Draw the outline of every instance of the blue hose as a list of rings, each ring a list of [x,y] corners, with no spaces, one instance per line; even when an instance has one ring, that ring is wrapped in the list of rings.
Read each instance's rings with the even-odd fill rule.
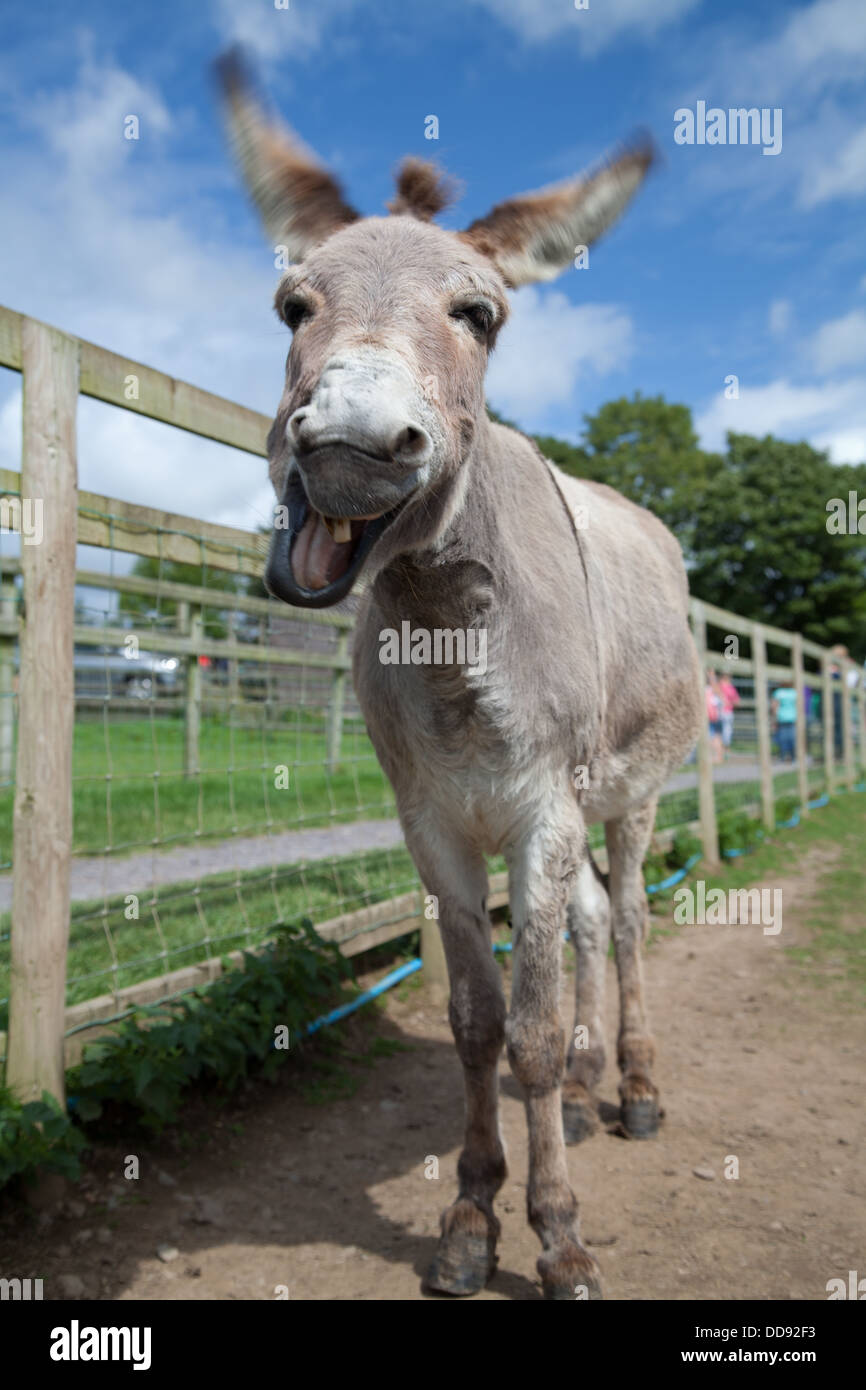
[[[306,1027],[305,1034],[309,1035],[321,1028],[337,1021],[349,1015],[405,978],[422,968],[422,960],[416,957],[391,972],[376,984],[348,1003],[317,1019]]]

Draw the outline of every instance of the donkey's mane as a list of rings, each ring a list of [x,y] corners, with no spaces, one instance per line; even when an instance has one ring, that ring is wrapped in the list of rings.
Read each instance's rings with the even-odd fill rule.
[[[453,179],[432,163],[410,155],[401,164],[396,175],[397,196],[387,204],[388,210],[395,215],[403,214],[412,216],[419,220],[428,221],[456,200],[458,190]]]

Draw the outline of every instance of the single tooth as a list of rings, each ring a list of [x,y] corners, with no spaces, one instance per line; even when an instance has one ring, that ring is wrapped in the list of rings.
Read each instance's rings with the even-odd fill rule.
[[[341,544],[351,540],[351,524],[349,519],[342,517],[338,518],[326,519],[326,523],[330,521],[329,530],[335,543]]]

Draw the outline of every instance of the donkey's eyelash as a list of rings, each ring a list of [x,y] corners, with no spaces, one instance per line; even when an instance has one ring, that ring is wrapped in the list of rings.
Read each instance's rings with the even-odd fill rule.
[[[312,315],[313,307],[309,300],[297,296],[287,296],[280,305],[279,310],[280,317],[293,332],[304,320]]]
[[[453,307],[449,313],[452,318],[465,321],[473,332],[479,336],[485,336],[491,329],[495,321],[495,312],[489,304],[480,301],[460,304]]]

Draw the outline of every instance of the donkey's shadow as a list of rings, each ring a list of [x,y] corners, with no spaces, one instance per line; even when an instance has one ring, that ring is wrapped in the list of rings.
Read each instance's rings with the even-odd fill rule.
[[[419,1289],[438,1244],[439,1214],[457,1193],[453,1156],[463,1139],[463,1090],[461,1069],[452,1043],[406,1034],[392,1018],[380,1017],[375,1024],[379,1039],[403,1045],[390,1056],[380,1056],[360,1078],[354,1095],[315,1101],[301,1093],[302,1076],[280,1075],[274,1085],[257,1081],[220,1109],[208,1097],[193,1098],[180,1125],[159,1140],[123,1139],[113,1155],[102,1150],[97,1161],[108,1159],[106,1177],[116,1187],[125,1154],[139,1154],[141,1179],[133,1185],[137,1202],[121,1202],[109,1217],[117,1222],[113,1245],[122,1254],[100,1296],[117,1299],[136,1286],[140,1263],[153,1260],[157,1244],[174,1244],[182,1256],[172,1267],[178,1279],[196,1266],[196,1254],[227,1247],[224,1287],[232,1288],[231,1262],[238,1246],[279,1246],[286,1250],[286,1283],[292,1298],[304,1299],[303,1274],[292,1277],[292,1249],[319,1245],[336,1246],[404,1267],[407,1291]],[[507,1298],[526,1301],[542,1297],[531,1276],[508,1265],[522,1258],[503,1239],[490,1289]],[[395,1218],[383,1212],[379,1192],[389,1182],[416,1172],[419,1196],[410,1216]],[[51,1249],[40,1255],[46,1268],[46,1298],[57,1284],[50,1276],[68,1272],[50,1251],[76,1242],[76,1224],[63,1217],[52,1229]],[[189,1152],[190,1134],[209,1126],[213,1132],[208,1146]],[[446,1156],[438,1181],[424,1180],[432,1159]],[[273,1297],[235,1282],[237,1298]],[[503,1077],[503,1090],[519,1097],[519,1089],[510,1077]],[[196,1295],[190,1271],[189,1296]],[[406,1207],[405,1191],[396,1197]]]

